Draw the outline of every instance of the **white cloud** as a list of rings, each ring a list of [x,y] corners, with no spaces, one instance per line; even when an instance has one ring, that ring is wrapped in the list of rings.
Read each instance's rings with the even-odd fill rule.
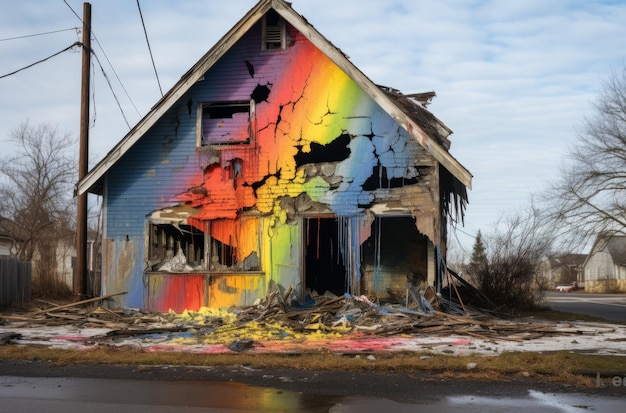
[[[374,82],[413,92],[435,90],[438,96],[429,108],[452,129],[452,154],[475,175],[466,222],[467,233],[489,226],[503,210],[518,207],[548,179],[556,178],[558,160],[567,146],[575,140],[575,129],[591,111],[591,101],[597,96],[602,79],[626,62],[626,2],[603,0],[533,0],[514,2],[482,0],[423,2],[411,0],[293,0],[293,7],[339,48]],[[254,0],[221,1],[193,0],[182,2],[146,0],[140,3],[164,92],[170,87],[255,4]],[[0,135],[3,139],[24,120],[59,123],[60,129],[78,133],[80,53],[65,54],[13,76],[0,80]],[[144,114],[160,97],[135,2],[116,0],[92,0],[92,15],[94,32],[138,109]],[[80,22],[63,2],[0,0],[0,39],[79,26]],[[95,68],[95,125],[92,129],[92,151],[102,157],[128,130],[99,68]],[[74,31],[0,43],[0,76],[51,54],[80,39]],[[93,45],[131,122],[139,119],[97,45]],[[77,13],[82,15],[82,0],[67,0]]]

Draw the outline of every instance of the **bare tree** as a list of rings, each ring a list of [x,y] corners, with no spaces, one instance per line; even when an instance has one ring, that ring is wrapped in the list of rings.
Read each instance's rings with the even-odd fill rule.
[[[478,289],[494,303],[504,306],[513,311],[530,308],[539,303],[542,297],[538,294],[536,286],[539,265],[543,260],[552,255],[552,249],[554,241],[554,232],[548,226],[550,222],[546,221],[540,210],[532,205],[528,210],[516,211],[500,218],[495,227],[493,232],[477,237],[473,250],[472,259],[466,270]]]
[[[559,181],[551,187],[546,197],[551,215],[567,232],[570,239],[584,244],[600,232],[624,232],[626,228],[626,65],[615,72],[603,83],[600,95],[594,106],[595,112],[593,117],[586,119],[578,135],[578,141],[569,153]]]
[[[0,220],[0,224],[5,226],[4,230],[12,237],[14,254],[24,260],[35,260],[35,280],[56,282],[57,241],[66,238],[71,243],[73,239],[73,211],[72,188],[76,175],[76,161],[72,151],[77,141],[67,134],[61,135],[56,128],[48,124],[33,126],[26,121],[11,133],[10,140],[15,149],[0,158],[0,210],[6,219]]]

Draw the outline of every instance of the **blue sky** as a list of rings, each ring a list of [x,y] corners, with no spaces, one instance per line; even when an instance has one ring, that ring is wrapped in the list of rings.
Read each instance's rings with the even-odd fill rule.
[[[453,130],[451,153],[475,175],[465,222],[457,235],[465,249],[470,249],[477,229],[488,231],[503,212],[526,207],[530,194],[540,191],[548,181],[556,179],[564,151],[576,141],[576,129],[581,126],[585,116],[593,116],[592,103],[597,97],[603,80],[626,63],[626,1],[525,0],[517,2],[500,0],[445,0],[428,2],[411,0],[292,0],[293,7],[340,49],[375,83],[394,87],[407,94],[434,90],[438,95],[428,108]],[[206,51],[255,4],[256,0],[189,0],[183,1],[141,0],[141,6],[162,88],[166,92]],[[92,44],[131,127],[161,98],[135,0],[92,0],[92,28],[99,43]],[[4,142],[23,121],[52,123],[62,131],[78,136],[81,53],[77,48],[0,81],[0,138]],[[74,0],[0,0],[0,77],[59,51],[81,39],[76,30],[12,40],[5,39],[82,26],[70,8],[82,16],[83,2]],[[102,158],[129,130],[96,60],[94,63],[90,154],[93,162]]]

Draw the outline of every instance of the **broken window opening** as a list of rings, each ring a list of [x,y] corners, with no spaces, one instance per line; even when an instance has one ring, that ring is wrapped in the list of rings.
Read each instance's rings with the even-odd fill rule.
[[[260,241],[251,229],[258,227],[255,221],[248,220],[246,225],[240,222],[235,223],[210,221],[206,222],[207,231],[203,232],[196,227],[178,223],[164,223],[156,224],[150,221],[148,229],[148,250],[147,271],[152,272],[194,273],[203,272],[242,272],[246,271],[257,272],[261,270],[259,250]],[[245,237],[245,241],[240,241],[241,237]]]
[[[372,191],[378,189],[382,189],[401,188],[407,185],[417,184],[419,181],[418,176],[408,177],[389,177],[387,168],[379,164],[375,166],[374,165],[372,175],[363,183],[363,189],[367,191]],[[408,170],[405,175],[409,175]]]
[[[208,268],[209,272],[242,272],[246,271],[255,272],[261,271],[260,258],[260,242],[258,232],[258,219],[249,218],[248,219],[232,220],[220,220],[208,221],[207,246],[208,260],[209,264]]]
[[[185,272],[191,272],[201,270],[204,266],[204,234],[192,226],[186,225],[158,224],[150,223],[148,231],[149,242],[148,267],[148,271]]]
[[[259,257],[256,251],[251,252],[247,257],[240,261],[238,256],[238,252],[236,247],[220,241],[212,237],[209,237],[209,263],[210,261],[209,270],[210,272],[249,271],[260,271],[260,262]]]
[[[288,41],[287,40],[288,33],[287,32],[285,20],[274,10],[270,10],[263,18],[262,23],[262,50],[283,50],[287,48]]]
[[[210,269],[214,271],[226,269],[233,266],[237,262],[236,257],[236,248],[222,242],[213,238],[210,238]]]
[[[223,146],[249,144],[253,142],[253,122],[255,115],[255,103],[253,99],[249,101],[213,102],[199,105],[198,126],[199,135],[198,138],[199,146],[207,146],[209,145],[218,147]]]

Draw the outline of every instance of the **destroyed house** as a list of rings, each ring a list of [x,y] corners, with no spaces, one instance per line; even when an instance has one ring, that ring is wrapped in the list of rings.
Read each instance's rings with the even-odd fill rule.
[[[394,89],[376,85],[361,72],[344,55],[283,0],[261,0],[173,86],[153,108],[77,185],[77,192],[103,196],[102,273],[102,294],[127,293],[117,297],[117,304],[155,311],[250,305],[276,288],[294,300],[303,300],[307,293],[359,294],[380,297],[406,292],[407,284],[438,285],[445,269],[447,224],[462,218],[472,175],[448,152],[450,130],[424,107],[435,93],[405,95]]]

